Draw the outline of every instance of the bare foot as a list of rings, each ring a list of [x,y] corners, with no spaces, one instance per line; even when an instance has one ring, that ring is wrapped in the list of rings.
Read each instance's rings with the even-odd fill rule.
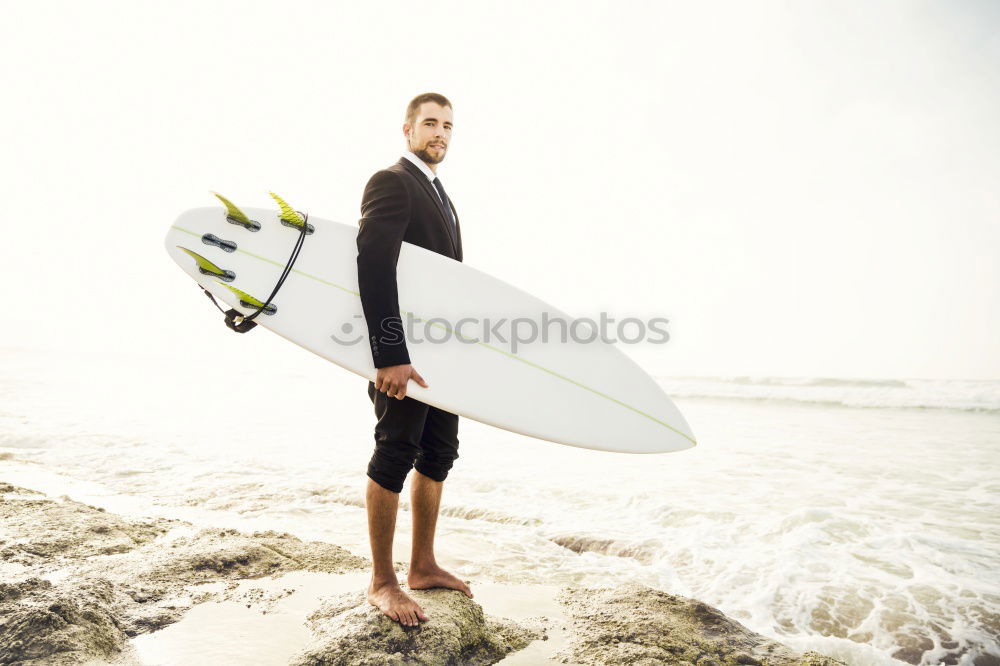
[[[392,619],[398,621],[404,626],[418,626],[418,619],[425,621],[429,618],[415,601],[400,588],[397,581],[379,584],[371,583],[367,592],[367,599],[370,604],[377,607],[386,615]]]
[[[439,587],[461,591],[471,598],[474,596],[469,587],[466,583],[437,565],[425,568],[411,568],[408,573],[407,582],[410,589],[425,589]]]

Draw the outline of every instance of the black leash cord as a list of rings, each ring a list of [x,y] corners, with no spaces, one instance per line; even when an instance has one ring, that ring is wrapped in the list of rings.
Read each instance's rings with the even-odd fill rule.
[[[285,267],[274,288],[263,305],[250,315],[244,316],[237,309],[223,310],[214,297],[208,290],[201,287],[206,295],[225,316],[225,324],[232,330],[239,333],[244,333],[254,328],[257,324],[253,320],[270,305],[272,300],[279,290],[290,273],[298,257],[308,229],[308,213],[301,213],[304,217],[299,237],[287,262]]]

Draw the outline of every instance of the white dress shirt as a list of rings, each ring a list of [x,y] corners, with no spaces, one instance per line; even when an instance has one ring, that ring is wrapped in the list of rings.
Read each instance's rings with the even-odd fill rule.
[[[402,155],[404,157],[416,165],[427,178],[432,185],[436,176],[426,163],[411,151],[407,151]],[[443,204],[440,194],[435,186],[434,190],[437,194],[439,199]]]

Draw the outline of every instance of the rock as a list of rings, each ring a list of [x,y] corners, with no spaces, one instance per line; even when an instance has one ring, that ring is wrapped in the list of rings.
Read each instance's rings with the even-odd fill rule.
[[[729,666],[746,665],[769,666],[835,666],[841,662],[813,653],[799,654],[778,642],[755,633],[706,604],[634,583],[611,589],[564,588],[558,597],[572,619],[570,644],[557,655],[568,662],[587,665],[626,664],[641,666],[668,664],[707,666]]]
[[[110,582],[103,580],[82,580],[71,586],[57,586],[38,578],[30,578],[19,582],[4,584],[0,590],[0,663],[7,664],[43,659],[45,664],[75,664],[97,659],[108,659],[118,654],[126,644],[127,636],[121,624],[110,609],[115,605],[115,596],[120,594]]]
[[[443,589],[406,590],[421,606],[430,618],[415,627],[404,627],[368,603],[364,593],[351,593],[331,598],[309,617],[309,624],[314,633],[314,640],[290,662],[293,666],[395,666],[424,664],[436,666],[494,664],[511,652],[524,648],[531,641],[545,637],[545,630],[541,621],[532,624],[485,616],[480,605],[459,591]]]
[[[0,664],[67,665],[116,661],[132,636],[168,626],[198,602],[230,598],[250,604],[275,602],[292,590],[232,594],[238,580],[276,576],[299,570],[337,574],[368,567],[368,561],[337,546],[321,542],[305,542],[288,533],[265,531],[249,534],[233,529],[197,528],[183,521],[166,519],[134,520],[63,497],[56,499],[0,482],[0,565],[9,564],[0,585]],[[736,664],[830,666],[841,663],[812,653],[801,655],[772,640],[752,632],[705,604],[635,584],[613,589],[566,588],[558,595],[571,621],[570,640],[556,659],[573,664],[687,664],[699,666],[732,666]],[[419,664],[491,664],[551,633],[547,618],[515,621],[485,615],[480,605],[454,589],[410,590],[431,618],[416,627],[404,627],[368,603],[362,591],[329,598],[308,617],[313,639],[291,662],[303,666],[326,664],[390,665]],[[595,541],[587,547],[612,547]]]
[[[19,579],[0,581],[0,663],[77,664],[117,656],[131,636],[159,629],[178,620],[195,604],[225,594],[221,591],[192,596],[190,585],[271,576],[299,570],[339,573],[366,567],[368,561],[337,546],[321,542],[304,542],[291,534],[268,531],[247,534],[231,529],[205,528],[190,536],[168,539],[169,530],[178,526],[193,531],[191,524],[169,519],[133,520],[63,497],[57,500],[0,481],[0,559],[29,568]]]
[[[33,491],[2,483],[0,487],[0,523],[4,528],[0,540],[0,560],[35,567],[54,568],[72,561],[94,556],[128,552],[166,533],[173,521],[162,519],[146,521],[132,521],[65,497],[57,502]],[[25,497],[38,495],[37,499]]]
[[[304,542],[291,534],[272,531],[258,531],[249,535],[234,529],[205,528],[188,537],[180,537],[167,544],[143,550],[141,557],[129,558],[118,561],[96,562],[84,571],[133,581],[141,580],[155,587],[159,584],[190,584],[228,579],[253,578],[300,570],[337,573],[366,567],[367,561],[335,545],[322,542]]]

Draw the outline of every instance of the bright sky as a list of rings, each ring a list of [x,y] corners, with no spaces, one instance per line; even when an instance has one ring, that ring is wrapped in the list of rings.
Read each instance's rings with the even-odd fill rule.
[[[466,263],[526,289],[575,316],[668,317],[671,343],[646,351],[663,374],[1000,378],[1000,4],[989,2],[502,2],[199,2],[4,2],[0,34],[0,180],[4,187],[4,296],[0,346],[202,354],[233,344],[262,353],[293,347],[265,332],[237,338],[162,248],[167,227],[183,209],[212,204],[211,189],[247,206],[271,206],[268,189],[317,216],[356,224],[362,188],[370,175],[400,157],[404,107],[418,92],[439,91],[454,102],[454,140],[439,173],[461,216]]]

